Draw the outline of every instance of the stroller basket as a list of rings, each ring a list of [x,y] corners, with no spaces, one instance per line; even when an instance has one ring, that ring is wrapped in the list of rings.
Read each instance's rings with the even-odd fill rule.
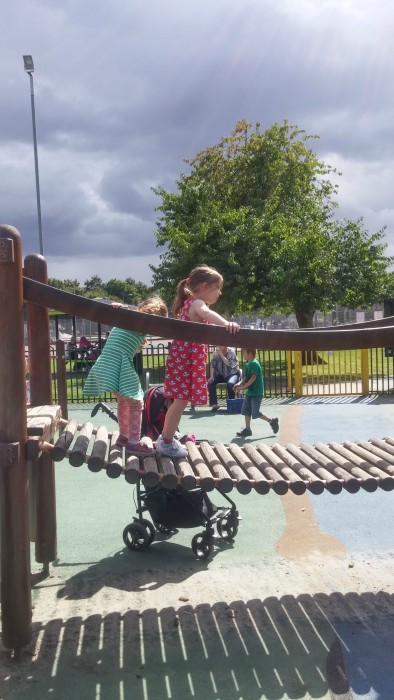
[[[186,491],[180,488],[172,490],[165,489],[160,487],[156,487],[153,489],[148,490],[145,494],[141,494],[141,501],[149,513],[154,523],[162,525],[170,529],[179,528],[187,528],[196,527],[205,524],[214,511],[214,507],[206,494],[199,489],[192,491]]]

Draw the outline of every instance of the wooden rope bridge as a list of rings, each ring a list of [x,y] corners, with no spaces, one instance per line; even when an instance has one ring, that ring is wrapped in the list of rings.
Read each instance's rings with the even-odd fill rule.
[[[62,408],[53,405],[48,308],[89,320],[161,337],[221,345],[228,344],[228,333],[224,328],[170,319],[119,309],[48,286],[47,262],[41,255],[27,255],[22,264],[22,240],[19,232],[12,226],[0,225],[0,472],[1,598],[2,640],[4,647],[17,651],[31,641],[32,625],[30,541],[35,541],[35,561],[42,563],[44,573],[57,556],[56,527],[56,499],[54,461],[67,456],[73,466],[85,464],[94,471],[104,469],[111,478],[124,474],[126,481],[176,488],[179,484],[188,490],[198,486],[207,491],[216,487],[226,493],[234,488],[245,495],[253,490],[262,495],[272,490],[279,494],[329,491],[337,494],[343,489],[353,493],[359,490],[392,490],[394,486],[394,438],[329,444],[273,446],[255,445],[188,444],[188,459],[173,461],[158,456],[141,459],[131,457],[126,459],[114,445],[114,434],[88,423],[79,426],[67,420],[64,359],[58,345],[57,375],[60,379],[58,401]],[[271,350],[327,350],[376,348],[394,345],[394,317],[339,328],[270,331],[243,329],[237,334],[238,346]],[[27,322],[31,401],[32,409],[26,410],[24,318]],[[54,444],[53,439],[60,425],[63,431]]]
[[[141,481],[146,488],[161,484],[163,488],[174,489],[179,486],[187,490],[198,487],[207,492],[216,488],[223,493],[228,493],[235,489],[244,496],[252,491],[263,495],[272,490],[279,495],[285,495],[289,490],[298,496],[308,491],[317,496],[325,490],[332,494],[339,494],[343,489],[353,494],[362,489],[370,493],[380,488],[385,491],[394,490],[394,438],[347,441],[341,443],[289,444],[284,447],[278,444],[272,446],[247,444],[242,447],[235,443],[227,445],[202,441],[197,444],[187,441],[188,458],[175,460],[159,455],[140,457],[125,454],[116,444],[119,432],[109,432],[105,426],[95,427],[91,421],[79,425],[76,420],[66,421],[60,418],[60,407],[49,406],[28,409],[28,433],[27,450],[29,459],[37,459],[42,449],[48,452],[55,462],[67,459],[74,468],[85,464],[92,473],[104,470],[111,479],[123,476],[130,485]],[[54,443],[49,441],[59,426],[62,432]]]

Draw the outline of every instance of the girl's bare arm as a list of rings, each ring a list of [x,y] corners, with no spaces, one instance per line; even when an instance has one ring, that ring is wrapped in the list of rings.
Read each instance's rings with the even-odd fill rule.
[[[197,322],[201,322],[201,319],[206,320],[210,323],[226,327],[229,332],[232,333],[238,332],[240,328],[237,323],[228,321],[214,311],[206,304],[202,300],[196,299],[192,304],[189,311],[191,321]]]

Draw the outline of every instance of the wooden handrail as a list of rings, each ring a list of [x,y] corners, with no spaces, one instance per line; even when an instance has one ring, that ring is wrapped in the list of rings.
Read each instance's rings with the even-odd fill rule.
[[[258,349],[295,350],[321,350],[358,349],[394,345],[394,317],[339,328],[332,327],[328,329],[264,330],[241,329],[234,337],[223,327],[194,323],[168,318],[164,318],[126,309],[117,309],[107,304],[75,295],[24,277],[23,282],[23,292],[25,300],[99,323],[123,328],[144,334],[151,334],[159,337],[222,345],[228,344],[230,339],[234,338],[238,347],[250,347]]]

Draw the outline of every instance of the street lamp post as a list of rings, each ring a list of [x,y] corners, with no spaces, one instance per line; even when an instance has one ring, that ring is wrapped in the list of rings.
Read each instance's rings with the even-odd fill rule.
[[[36,190],[37,206],[38,220],[39,242],[40,254],[43,255],[43,240],[41,214],[40,191],[39,178],[38,159],[37,146],[36,125],[35,114],[34,91],[33,78],[34,68],[33,60],[31,55],[24,55],[23,58],[25,72],[29,75],[30,81],[31,104],[33,135],[34,154],[35,170]]]

